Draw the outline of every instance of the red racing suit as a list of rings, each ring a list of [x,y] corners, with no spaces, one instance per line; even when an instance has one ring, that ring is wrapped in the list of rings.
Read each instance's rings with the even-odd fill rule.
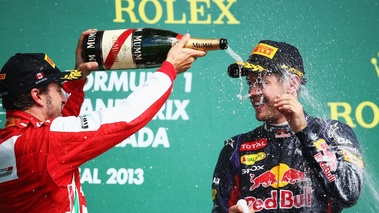
[[[164,104],[171,92],[176,73],[172,65],[168,62],[164,62],[159,70],[149,77],[143,86],[129,95],[122,103],[115,107],[99,111],[83,116],[76,116],[85,95],[77,88],[71,87],[71,94],[62,112],[65,116],[69,112],[75,116],[60,117],[43,122],[39,121],[31,115],[21,111],[8,111],[6,127],[0,131],[0,213],[11,213],[72,212],[83,213],[87,212],[84,195],[81,189],[78,167],[115,146],[147,124]]]
[[[350,127],[338,121],[318,119],[306,115],[307,127],[303,130],[296,134],[291,130],[288,124],[276,126],[265,123],[252,131],[235,136],[226,141],[220,153],[218,161],[215,167],[212,184],[213,206],[212,213],[228,212],[228,208],[236,204],[239,199],[245,199],[249,205],[257,212],[341,212],[343,208],[350,207],[356,203],[362,190],[363,184],[364,167],[360,147],[355,135]]]

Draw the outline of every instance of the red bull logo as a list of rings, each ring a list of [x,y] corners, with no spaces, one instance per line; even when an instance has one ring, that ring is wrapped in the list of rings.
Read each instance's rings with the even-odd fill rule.
[[[317,153],[314,157],[319,164],[324,173],[329,181],[331,182],[335,181],[336,178],[335,175],[332,174],[330,167],[327,163],[323,162],[323,157],[321,153]]]
[[[250,181],[252,184],[251,188],[250,186],[250,191],[252,191],[260,186],[262,186],[266,188],[269,186],[273,185],[273,184],[278,182],[278,181],[275,174],[271,171],[267,171],[263,173],[255,178],[255,176],[254,174],[250,174]]]
[[[251,206],[256,212],[260,211],[264,209],[268,210],[279,209],[277,208],[284,209],[290,209],[294,208],[298,209],[304,207],[311,207],[311,195],[312,187],[303,187],[303,194],[294,195],[292,191],[286,190],[271,190],[271,196],[265,199],[261,199],[253,197],[247,197],[243,198],[247,201],[248,206]],[[279,202],[278,199],[278,192],[279,194]]]
[[[260,211],[264,209],[270,210],[271,209],[286,209],[307,207],[311,207],[311,196],[312,188],[306,186],[301,188],[303,189],[301,194],[295,194],[291,191],[287,190],[271,190],[271,196],[267,198],[263,199],[258,198],[254,197],[247,197],[243,198],[248,202],[248,205],[253,207],[255,211]],[[260,187],[264,187],[266,188],[270,186],[277,189],[285,186],[289,184],[296,184],[302,182],[310,181],[310,179],[306,177],[304,172],[291,168],[287,165],[282,163],[265,172],[256,177],[254,174],[250,174],[250,181],[252,184],[250,188],[250,192]]]
[[[325,162],[328,162],[328,166],[330,167],[331,171],[335,171],[337,167],[337,159],[335,154],[329,150],[329,146],[328,145],[325,141],[324,139],[320,139],[313,143],[314,145],[318,150],[323,152],[323,157]],[[319,152],[318,154],[320,154]]]
[[[289,184],[294,184],[297,182],[308,181],[309,179],[305,177],[305,176],[304,172],[296,170],[292,168],[285,164],[278,164],[280,165],[274,167],[270,170],[266,171],[260,175],[256,177],[255,176],[254,174],[250,174],[250,181],[252,184],[250,188],[250,192],[257,188],[261,186],[266,188],[270,186],[274,188],[280,188],[285,186]]]
[[[329,147],[327,143],[326,143],[324,139],[320,139],[313,143],[316,148],[320,151],[322,151],[323,154],[320,152],[314,155],[315,160],[317,161],[328,179],[331,182],[335,181],[335,177],[336,176],[331,173],[336,170],[337,166],[337,159],[335,154],[329,150]]]
[[[275,138],[286,138],[291,137],[290,131],[289,133],[287,130],[283,129],[282,130],[278,130],[275,134]]]
[[[281,182],[286,182],[292,184],[294,184],[298,181],[303,181],[305,180],[305,176],[303,172],[290,168],[289,170],[285,171],[282,177]]]

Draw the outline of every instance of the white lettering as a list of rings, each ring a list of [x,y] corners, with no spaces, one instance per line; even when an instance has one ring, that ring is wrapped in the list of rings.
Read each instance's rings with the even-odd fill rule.
[[[84,91],[107,91],[105,92],[121,91],[125,92],[134,91],[142,86],[150,75],[154,72],[133,72],[127,71],[121,72],[111,71],[109,72],[94,72],[87,77],[87,81],[84,87]]]
[[[116,147],[125,147],[129,145],[133,147],[144,148],[148,147],[157,148],[158,146],[162,146],[165,148],[169,148],[170,146],[166,128],[162,127],[158,128],[157,132],[154,135],[154,133],[150,128],[146,127],[144,127],[139,131],[120,143],[120,144],[116,145]]]
[[[188,100],[167,100],[166,102],[154,117],[153,120],[189,120],[189,116],[187,112],[186,113],[186,108],[188,105],[190,101]],[[124,99],[108,99],[105,101],[102,99],[92,99],[86,98],[82,104],[81,113],[85,115],[91,113],[91,112],[101,110],[119,105]]]
[[[167,100],[166,102],[154,117],[153,120],[159,119],[160,120],[177,120],[180,118],[182,118],[182,120],[189,120],[189,117],[186,111],[186,107],[187,107],[190,101],[191,100],[182,100],[184,101],[178,100]],[[175,106],[175,111],[173,111],[174,109]]]
[[[101,180],[98,177],[98,168],[93,168],[92,172],[90,168],[86,168],[82,171],[80,181],[82,183],[97,184],[101,184]]]
[[[108,175],[107,179],[106,184],[116,184],[121,185],[130,184],[141,185],[144,181],[144,170],[140,168],[132,169],[134,168],[122,168],[118,169],[114,168],[110,168],[106,170],[106,175]],[[81,175],[81,179],[80,180],[83,185],[83,183],[94,184],[101,184],[101,180],[98,178],[99,170],[98,168],[92,168],[94,169],[87,168],[83,168],[85,169],[79,169],[83,171]]]

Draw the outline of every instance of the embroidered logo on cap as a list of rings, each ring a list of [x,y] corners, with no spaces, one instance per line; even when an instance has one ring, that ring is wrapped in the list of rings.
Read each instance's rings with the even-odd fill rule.
[[[44,73],[42,72],[38,72],[40,73],[35,74],[36,79],[38,80],[44,78]]]
[[[251,54],[251,55],[256,54],[264,56],[268,58],[273,59],[278,49],[277,47],[271,46],[267,44],[261,43],[259,43],[254,49]]]
[[[49,58],[47,54],[45,54],[44,60],[50,64],[54,69],[55,67],[55,63]]]

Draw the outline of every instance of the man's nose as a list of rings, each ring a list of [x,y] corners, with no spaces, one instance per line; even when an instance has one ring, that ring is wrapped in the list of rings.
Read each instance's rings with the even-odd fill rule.
[[[259,86],[251,86],[249,89],[249,94],[254,95],[261,95],[262,93],[262,88]]]
[[[62,102],[62,103],[66,103],[67,101],[67,100],[64,94],[62,93],[60,94]]]

